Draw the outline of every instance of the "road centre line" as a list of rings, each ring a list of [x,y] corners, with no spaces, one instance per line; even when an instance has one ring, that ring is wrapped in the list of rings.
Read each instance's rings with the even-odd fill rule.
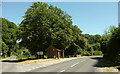
[[[36,69],[34,66],[32,69]]]
[[[66,70],[61,70],[61,71],[56,74],[59,74],[65,71]]]
[[[37,67],[35,68],[39,68],[41,67]]]
[[[66,70],[62,70],[59,72],[64,72]]]
[[[85,60],[80,61],[83,62],[87,60]]]
[[[45,67],[47,65],[43,65],[38,67],[34,67],[31,69],[29,69],[26,71],[25,72],[33,70],[38,68]],[[78,64],[80,63],[78,62],[74,64],[70,67],[73,67]],[[61,70],[60,73],[65,71],[66,70]],[[63,62],[58,60],[57,60],[57,62]],[[55,64],[53,62],[49,64]],[[76,57],[76,59],[77,59],[77,58]],[[68,59],[68,61],[69,61],[69,60]],[[85,61],[85,60],[84,59],[84,61]],[[82,60],[82,62],[83,62],[83,61]]]
[[[80,63],[78,62],[70,66],[73,67],[78,64]],[[83,62],[87,60],[85,60],[80,61]]]
[[[26,71],[24,72],[30,71],[33,69],[29,69]]]
[[[70,66],[73,67],[76,65],[80,63],[78,62]]]

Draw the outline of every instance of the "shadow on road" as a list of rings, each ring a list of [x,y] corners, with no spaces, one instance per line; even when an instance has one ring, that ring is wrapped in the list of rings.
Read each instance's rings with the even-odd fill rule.
[[[21,62],[29,60],[35,60],[39,58],[27,58],[29,59],[24,59],[16,60],[18,59],[14,60],[9,59],[11,60],[2,60],[2,62],[6,62],[15,63]]]
[[[95,67],[110,67],[117,66],[112,64],[108,61],[103,60],[103,57],[93,57],[95,58],[90,58],[98,61],[97,62],[94,66]]]
[[[120,71],[120,67],[116,68]]]

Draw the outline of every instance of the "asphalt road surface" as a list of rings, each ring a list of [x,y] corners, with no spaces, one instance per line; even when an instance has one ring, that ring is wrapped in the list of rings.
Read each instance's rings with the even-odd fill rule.
[[[68,61],[57,64],[51,65],[46,67],[40,68],[33,70],[29,71],[32,72],[97,72],[97,68],[94,66],[96,65],[98,60],[97,61],[96,57],[86,57],[82,58],[75,59]]]
[[[28,72],[20,73],[2,73],[5,74],[82,74],[80,73],[85,74],[96,74],[98,73],[94,73],[92,72],[100,72],[98,68],[99,67],[94,66],[98,63],[98,58],[102,58],[100,57],[82,57],[84,58],[79,58],[68,61],[63,62],[56,64],[55,64],[48,66],[40,68],[35,69]],[[102,74],[109,74],[111,73],[103,73]],[[100,73],[97,74],[100,74],[101,74],[102,73]]]

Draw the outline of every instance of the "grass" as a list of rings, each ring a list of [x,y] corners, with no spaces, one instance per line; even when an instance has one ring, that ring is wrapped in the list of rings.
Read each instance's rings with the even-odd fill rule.
[[[3,57],[0,57],[0,61],[2,58]]]

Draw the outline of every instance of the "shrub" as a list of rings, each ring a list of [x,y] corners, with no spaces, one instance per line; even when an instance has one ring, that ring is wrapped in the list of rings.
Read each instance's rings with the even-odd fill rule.
[[[83,56],[90,56],[91,54],[87,51],[82,51],[81,54]]]
[[[93,55],[102,55],[102,52],[100,51],[92,51]]]
[[[22,49],[18,51],[17,59],[27,59],[31,57],[31,53],[23,48]]]
[[[45,55],[44,54],[44,59],[48,59],[49,58]]]

